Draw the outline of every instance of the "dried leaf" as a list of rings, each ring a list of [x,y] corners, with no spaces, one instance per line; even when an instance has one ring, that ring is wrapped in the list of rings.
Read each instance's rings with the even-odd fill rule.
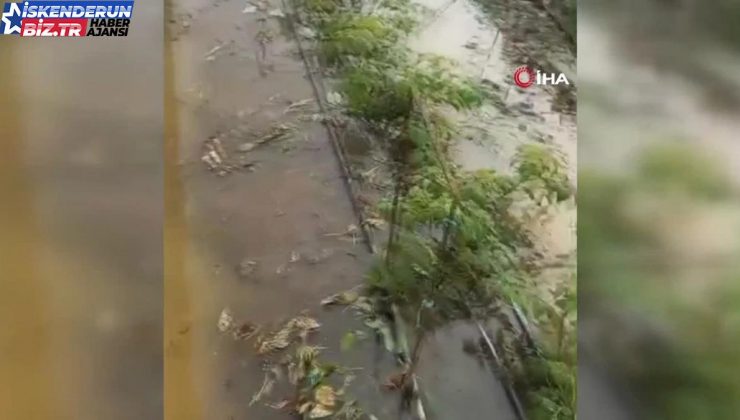
[[[265,354],[284,349],[289,346],[295,334],[303,336],[320,327],[320,325],[315,319],[304,316],[299,316],[292,319],[285,324],[282,329],[268,337],[259,341],[258,350],[258,354]]]
[[[315,395],[315,401],[320,405],[326,407],[334,407],[336,404],[336,395],[335,391],[331,386],[327,385],[322,385],[316,388]]]
[[[318,329],[321,325],[314,319],[309,317],[303,316],[299,316],[289,321],[286,327],[299,330],[304,330],[306,331]]]
[[[330,408],[320,405],[315,405],[309,414],[309,418],[313,419],[324,418],[329,416],[333,414],[333,412]]]
[[[267,403],[268,407],[272,408],[276,410],[281,410],[283,409],[290,404],[291,401],[286,399],[276,403],[268,404]]]
[[[322,300],[321,303],[323,306],[335,304],[340,305],[349,305],[357,301],[359,297],[359,293],[355,291],[347,291],[335,294],[334,294]]]
[[[308,412],[312,408],[313,404],[312,402],[306,402],[298,407],[298,410],[297,410],[299,414],[304,414]]]
[[[363,224],[364,226],[369,228],[378,229],[382,228],[385,225],[386,221],[380,218],[368,218],[364,220]]]
[[[292,330],[289,328],[284,328],[279,331],[268,338],[262,340],[259,345],[258,352],[260,354],[265,354],[270,353],[277,350],[281,350],[287,348],[290,344],[290,337]]]
[[[218,330],[224,333],[230,330],[234,327],[234,318],[229,308],[224,308],[221,313],[218,320]]]
[[[300,362],[305,365],[309,365],[313,363],[313,362],[318,356],[320,352],[320,348],[316,346],[301,345],[296,351],[296,355]]]

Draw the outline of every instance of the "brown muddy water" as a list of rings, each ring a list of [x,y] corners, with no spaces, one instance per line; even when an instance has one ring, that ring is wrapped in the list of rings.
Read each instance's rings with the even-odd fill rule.
[[[161,48],[162,10],[156,2],[140,2],[128,38],[36,39],[1,37],[0,76],[3,92],[0,107],[3,146],[0,162],[0,334],[0,419],[160,419],[162,408],[162,265],[162,187],[161,183],[162,95]]]

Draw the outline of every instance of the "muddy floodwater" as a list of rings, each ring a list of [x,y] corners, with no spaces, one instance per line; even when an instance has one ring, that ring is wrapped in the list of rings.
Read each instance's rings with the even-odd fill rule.
[[[0,156],[0,356],[0,419],[160,419],[162,407],[162,130],[162,9],[156,2],[137,2],[137,12],[128,38],[31,39],[2,36],[0,61],[2,152]]]
[[[187,0],[167,3],[139,2],[128,38],[66,40],[2,39],[0,61],[3,149],[0,167],[0,419],[159,419],[183,420],[218,419],[289,419],[289,412],[268,407],[293,391],[279,387],[265,402],[249,403],[262,384],[266,367],[251,343],[220,332],[217,323],[225,308],[239,321],[271,329],[300,314],[316,318],[322,326],[311,338],[328,360],[356,369],[351,395],[379,419],[403,418],[397,394],[383,391],[383,385],[396,366],[382,344],[368,338],[350,351],[338,350],[345,332],[364,328],[350,313],[320,308],[323,297],[362,284],[373,257],[355,232],[358,222],[325,126],[319,120],[316,98],[293,40],[288,35],[279,1],[261,2],[259,7],[235,0]],[[518,143],[545,142],[561,147],[575,169],[575,135],[573,118],[552,111],[548,93],[512,89],[507,79],[513,64],[506,56],[506,36],[476,4],[466,1],[424,3],[433,12],[411,43],[416,51],[439,53],[459,61],[468,74],[507,89],[506,103],[519,112],[505,117],[491,107],[466,119],[471,140],[457,144],[458,161],[468,169],[491,167],[504,170]],[[478,339],[476,330],[460,324],[431,336],[418,371],[429,419],[515,418],[500,384],[485,361],[462,352],[462,342]],[[568,224],[553,239],[567,252],[573,246]]]

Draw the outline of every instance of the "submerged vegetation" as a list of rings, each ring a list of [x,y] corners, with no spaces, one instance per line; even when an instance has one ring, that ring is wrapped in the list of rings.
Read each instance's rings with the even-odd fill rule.
[[[504,324],[516,342],[510,355],[524,368],[517,373],[512,364],[512,379],[524,396],[533,419],[575,419],[575,281],[571,281],[554,291],[543,291],[523,261],[534,240],[525,223],[510,211],[520,196],[529,197],[535,207],[547,207],[571,198],[572,192],[562,157],[543,145],[523,146],[512,163],[512,174],[488,170],[466,172],[453,163],[448,151],[458,132],[447,110],[464,111],[479,107],[491,94],[483,86],[457,73],[455,64],[442,57],[416,54],[405,47],[404,38],[414,29],[413,7],[407,0],[382,0],[368,7],[331,0],[298,0],[299,18],[316,32],[316,49],[323,64],[330,67],[347,113],[381,133],[393,181],[392,192],[377,205],[389,226],[385,250],[368,277],[368,293],[387,308],[398,308],[402,318],[412,324],[415,334],[401,382],[411,379],[427,332],[454,319],[482,320],[505,316],[513,301],[525,310],[540,332],[537,349],[528,348],[511,321]]]

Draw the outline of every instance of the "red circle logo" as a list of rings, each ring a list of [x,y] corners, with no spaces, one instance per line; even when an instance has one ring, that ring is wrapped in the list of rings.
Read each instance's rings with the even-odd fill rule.
[[[531,86],[535,81],[535,73],[532,69],[527,66],[520,66],[515,70],[514,75],[514,81],[516,85],[522,88],[526,88]]]

